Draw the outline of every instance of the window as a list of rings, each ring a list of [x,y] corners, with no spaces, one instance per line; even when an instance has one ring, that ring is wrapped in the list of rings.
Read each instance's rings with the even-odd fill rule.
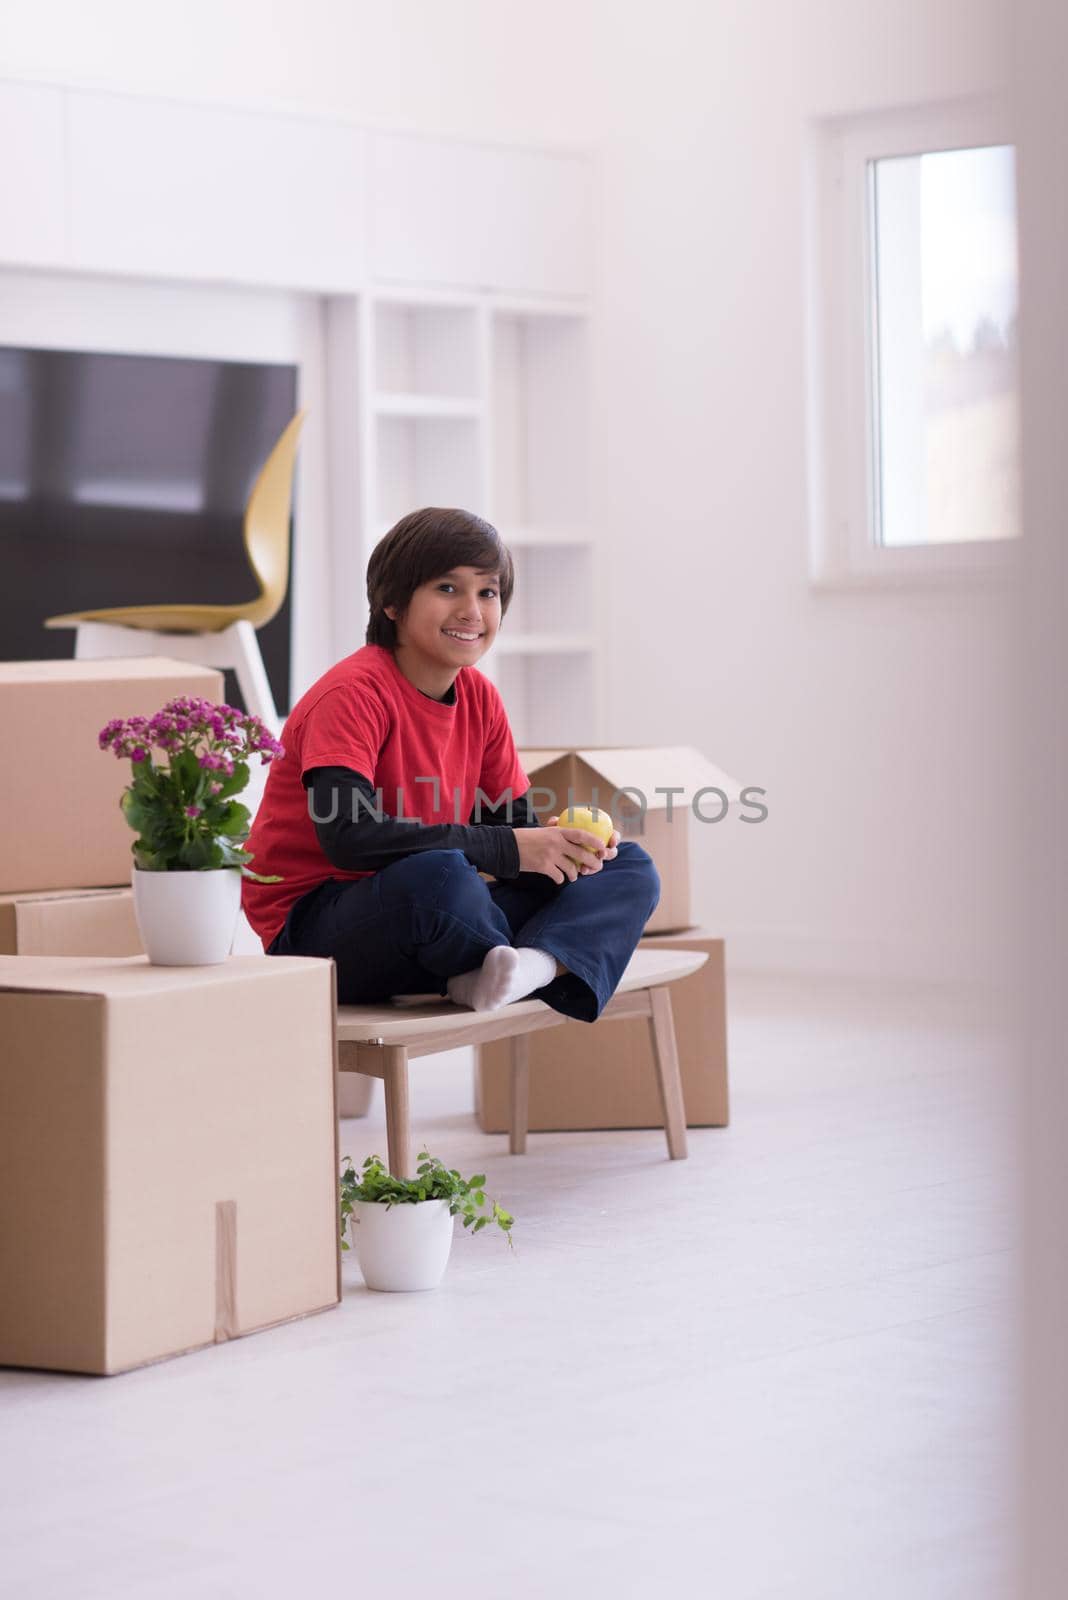
[[[979,575],[1007,567],[1020,532],[1017,352],[1017,285],[1014,153],[993,107],[969,105],[826,125],[815,136],[810,173],[809,330],[812,577],[829,584]]]

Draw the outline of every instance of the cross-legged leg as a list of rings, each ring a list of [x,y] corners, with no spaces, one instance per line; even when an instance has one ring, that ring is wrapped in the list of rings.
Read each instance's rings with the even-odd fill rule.
[[[530,946],[553,956],[565,970],[535,992],[536,997],[576,1020],[595,1021],[613,993],[659,899],[660,883],[658,872],[647,852],[631,840],[619,843],[617,857],[604,863],[600,871],[558,886],[543,878],[548,890],[530,890],[528,873],[522,881],[495,883],[490,890],[495,901],[517,928],[513,941],[519,951]]]
[[[490,957],[512,971],[517,960],[534,975],[527,990],[565,1014],[592,1022],[610,998],[659,896],[659,879],[648,853],[630,842],[623,842],[615,859],[604,864],[601,871],[560,886],[535,873],[488,885],[459,851],[422,851],[360,880],[330,880],[296,904],[269,953],[328,956],[337,963],[339,1001],[350,1004],[382,1002],[395,994],[435,992],[445,996],[449,979],[478,972]]]
[[[479,966],[493,946],[511,944],[512,931],[504,913],[497,908],[476,868],[457,850],[419,852],[360,880],[330,880],[301,900],[291,911],[283,931],[270,947],[270,953],[331,956],[337,965],[339,1001],[350,1004],[382,1002],[395,994],[435,992],[444,996],[447,979]]]

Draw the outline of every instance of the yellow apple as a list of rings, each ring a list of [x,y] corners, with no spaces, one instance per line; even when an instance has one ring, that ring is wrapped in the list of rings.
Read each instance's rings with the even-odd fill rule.
[[[607,845],[610,841],[615,826],[609,812],[599,808],[596,815],[589,808],[572,806],[567,808],[558,818],[558,827],[575,828],[592,833],[602,839]]]

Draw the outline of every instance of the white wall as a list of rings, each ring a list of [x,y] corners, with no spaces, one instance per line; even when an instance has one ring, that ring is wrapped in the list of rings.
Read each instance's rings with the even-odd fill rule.
[[[23,0],[6,8],[0,73],[340,112],[371,124],[547,143],[594,142],[600,151],[603,205],[596,360],[596,492],[606,543],[602,572],[613,619],[604,642],[606,742],[694,742],[737,778],[769,789],[770,821],[695,828],[698,914],[729,937],[734,964],[836,968],[896,975],[973,976],[996,964],[1005,818],[1006,599],[998,590],[814,595],[806,576],[801,142],[807,118],[1000,88],[1008,0],[667,0],[659,7],[548,2],[532,10],[481,0],[375,3],[309,0],[300,10],[249,0],[186,4],[161,34],[158,11],[122,0],[83,6]]]
[[[739,779],[768,787],[771,816],[764,825],[696,829],[702,916],[729,931],[735,962],[958,976],[988,965],[1004,858],[999,842],[1007,649],[1004,593],[814,594],[806,575],[801,139],[807,118],[906,104],[997,87],[1004,53],[1002,4],[763,1],[754,5],[668,6],[678,25],[620,41],[609,77],[634,95],[617,104],[607,148],[600,376],[600,471],[618,625],[608,643],[612,689],[609,739],[693,741]]]

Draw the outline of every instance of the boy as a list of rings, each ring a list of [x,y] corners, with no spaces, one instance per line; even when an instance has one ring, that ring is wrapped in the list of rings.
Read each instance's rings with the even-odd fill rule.
[[[337,965],[339,1001],[354,1004],[431,991],[482,1012],[532,994],[566,1015],[593,1022],[610,998],[659,898],[659,878],[648,853],[614,833],[609,844],[580,829],[538,824],[499,693],[474,665],[491,647],[514,589],[511,558],[492,525],[465,511],[428,508],[406,516],[379,542],[367,566],[369,621],[365,646],[330,669],[297,703],[282,732],[287,757],[273,765],[248,844],[258,873],[281,875],[278,885],[245,880],[242,903],[268,954],[332,957]]]

